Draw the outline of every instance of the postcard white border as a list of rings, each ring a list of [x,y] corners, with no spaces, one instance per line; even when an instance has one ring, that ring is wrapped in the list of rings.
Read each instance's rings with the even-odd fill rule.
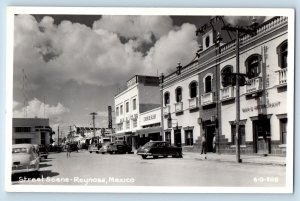
[[[274,8],[169,8],[115,7],[7,7],[7,18],[6,71],[6,106],[5,151],[5,190],[9,192],[97,192],[120,193],[293,193],[294,157],[294,83],[294,51],[295,13],[294,9],[280,8],[272,9]],[[11,135],[12,131],[13,86],[13,51],[14,43],[13,39],[14,27],[14,14],[56,14],[93,15],[186,15],[211,16],[216,15],[239,16],[288,16],[288,38],[289,42],[288,49],[289,54],[288,61],[289,65],[288,78],[288,100],[287,98],[289,124],[288,125],[288,132],[292,137],[287,138],[286,173],[286,187],[195,187],[145,186],[79,186],[71,185],[67,186],[45,185],[11,185],[11,164],[7,161],[11,161],[11,153],[12,139]]]

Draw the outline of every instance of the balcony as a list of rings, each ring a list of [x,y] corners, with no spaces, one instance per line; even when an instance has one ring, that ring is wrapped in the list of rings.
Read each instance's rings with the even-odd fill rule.
[[[179,113],[183,111],[183,103],[182,102],[179,102],[175,103],[175,112],[178,113]]]
[[[233,86],[230,86],[220,89],[220,99],[221,101],[225,101],[227,100],[234,99],[235,97],[234,92],[234,88]]]
[[[198,97],[194,97],[194,98],[189,99],[189,108],[190,110],[195,109],[199,107],[198,101]]]
[[[170,106],[168,105],[163,108],[163,113],[165,116],[169,114],[170,112]]]
[[[246,94],[250,94],[260,92],[262,89],[262,79],[261,77],[258,77],[250,79],[247,81],[246,88]]]
[[[209,92],[209,93],[202,94],[201,97],[201,105],[204,106],[212,104],[214,104],[214,94],[213,92]]]
[[[278,86],[286,86],[287,84],[287,68],[283,68],[285,69],[282,69],[278,71],[276,71],[278,74]]]

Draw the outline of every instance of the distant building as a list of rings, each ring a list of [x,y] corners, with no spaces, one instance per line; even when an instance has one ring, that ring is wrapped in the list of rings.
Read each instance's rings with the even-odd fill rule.
[[[13,144],[29,143],[34,144],[39,144],[48,145],[50,144],[50,140],[52,136],[52,129],[49,125],[49,119],[41,118],[13,118],[12,141]]]
[[[160,120],[158,120],[155,130],[153,128],[152,133],[144,133],[140,130],[144,128],[141,125],[141,114],[154,109],[160,107],[160,102],[159,77],[149,76],[136,75],[127,81],[127,89],[118,94],[114,98],[115,111],[116,125],[116,132],[114,135],[115,139],[128,141],[126,142],[134,147],[132,148],[136,148],[141,144],[139,143],[144,143],[151,138],[156,139],[161,139],[160,134]],[[146,136],[146,134],[148,139],[140,140],[142,138]]]

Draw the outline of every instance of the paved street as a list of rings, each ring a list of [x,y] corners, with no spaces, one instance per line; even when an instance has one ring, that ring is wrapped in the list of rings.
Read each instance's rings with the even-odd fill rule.
[[[60,185],[130,185],[137,186],[141,185],[164,186],[250,186],[256,187],[263,186],[285,186],[285,166],[278,166],[255,164],[239,164],[232,162],[224,162],[201,159],[192,155],[186,156],[182,158],[164,158],[154,159],[150,158],[145,160],[141,159],[141,157],[134,154],[112,155],[106,154],[104,155],[95,153],[91,154],[85,150],[77,152],[72,152],[70,158],[67,157],[65,152],[59,153],[51,153],[48,159],[43,161],[40,166],[40,177],[29,181],[27,179],[33,177],[29,175],[18,175],[13,178],[13,184]]]

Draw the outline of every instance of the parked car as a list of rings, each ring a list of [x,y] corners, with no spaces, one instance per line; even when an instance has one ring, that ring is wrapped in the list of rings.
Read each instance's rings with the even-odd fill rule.
[[[111,142],[105,142],[99,150],[99,152],[103,154],[107,153],[108,147],[109,146],[114,144]]]
[[[75,143],[71,143],[70,145],[70,149],[73,153],[73,151],[77,151],[77,153],[79,149],[77,144]]]
[[[38,148],[38,153],[40,158],[42,158],[47,159],[47,158],[49,154],[47,148],[43,145],[39,145]]]
[[[40,163],[39,157],[37,151],[33,145],[31,144],[15,144],[13,145],[12,146],[12,174],[34,172],[32,173],[38,174]]]
[[[115,141],[114,143],[110,144],[107,148],[107,152],[111,154],[116,153],[120,153],[118,154],[125,153],[132,153],[132,149],[131,146],[127,145],[128,144],[124,141]]]
[[[171,146],[169,142],[161,141],[152,141],[145,144],[145,145],[141,147],[137,150],[137,154],[142,156],[143,159],[146,159],[148,155],[149,156],[153,156],[153,158],[157,158],[160,156],[166,157],[170,156],[175,157],[182,157],[182,149],[181,147]]]
[[[99,150],[102,146],[101,143],[93,143],[89,145],[88,150],[90,153],[95,152],[98,154],[100,153]]]

